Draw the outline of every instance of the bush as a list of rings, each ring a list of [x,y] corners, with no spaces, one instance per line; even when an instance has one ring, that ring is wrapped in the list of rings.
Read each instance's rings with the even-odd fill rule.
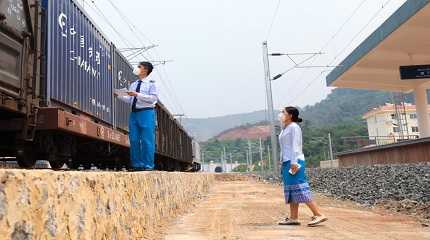
[[[231,171],[235,172],[246,172],[247,168],[248,167],[244,164],[242,164],[236,167]]]

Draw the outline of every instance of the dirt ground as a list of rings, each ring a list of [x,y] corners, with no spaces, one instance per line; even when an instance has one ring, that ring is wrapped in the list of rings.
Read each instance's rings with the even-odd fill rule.
[[[278,226],[277,222],[289,213],[283,199],[282,187],[258,182],[251,180],[240,181],[218,181],[207,198],[198,203],[192,211],[180,217],[166,228],[164,227],[159,239],[172,240],[216,240],[220,239],[245,240],[275,240],[316,240],[320,239],[327,240],[366,239],[370,240],[421,239],[430,239],[430,228],[424,227],[413,219],[404,215],[392,214],[379,210],[362,209],[357,205],[350,202],[333,200],[319,195],[314,196],[323,213],[329,217],[329,221],[320,226],[311,228],[305,226],[311,216],[309,210],[303,205],[300,209],[300,216],[301,226]]]

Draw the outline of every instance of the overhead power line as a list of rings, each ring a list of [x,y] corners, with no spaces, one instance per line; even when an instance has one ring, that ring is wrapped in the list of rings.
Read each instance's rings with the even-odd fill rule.
[[[110,0],[108,0],[109,3],[120,17],[123,22],[127,25],[128,29],[132,32],[136,39],[142,46],[146,46],[145,42],[142,38],[146,39],[150,44],[154,45],[153,41],[138,28],[134,25],[132,21],[128,18],[126,14],[124,14],[118,6],[116,6],[114,2]],[[171,106],[175,108],[177,112],[185,112],[176,94],[172,89],[170,79],[163,77],[163,76],[158,68],[154,69],[161,82],[161,84],[164,85],[164,88],[167,93],[165,95],[169,102]],[[148,61],[150,61],[150,59],[144,55],[144,51],[139,51],[128,57],[128,61],[140,56]],[[110,22],[109,19],[104,16],[104,20],[108,23],[120,37],[120,40],[123,40],[124,38],[113,26]],[[134,45],[127,41],[126,47],[131,49],[136,47]],[[172,97],[176,99],[173,102],[170,98]],[[148,52],[145,53],[150,56],[152,55]],[[157,58],[161,59],[158,54]],[[95,1],[92,1],[95,6]],[[163,71],[165,72],[164,66]],[[102,12],[99,10],[100,14]]]
[[[171,83],[170,79],[167,75],[167,73],[163,66],[162,65],[162,70],[166,76],[164,78],[162,74],[158,69],[158,68],[155,69],[163,85],[165,85],[165,89],[169,92],[168,95],[174,98],[173,105],[177,105],[175,106],[177,112],[185,112],[183,107],[173,88],[173,84]],[[143,44],[143,42],[144,42],[142,38],[145,38],[149,41],[149,43],[153,44],[151,39],[144,34],[140,29],[136,27],[130,19],[110,0],[108,0],[111,5],[118,13],[122,18],[122,19],[128,26],[131,32],[138,33],[133,35],[138,39],[138,41]],[[143,56],[142,51],[135,56],[132,57],[134,58],[138,56]],[[158,53],[156,50],[157,56],[158,59],[162,59]],[[149,52],[148,55],[152,55]],[[148,60],[146,57],[144,58]],[[141,39],[140,36],[142,37]]]
[[[368,0],[362,0],[354,9],[351,13],[347,18],[336,31],[322,46],[319,51],[321,52],[325,50],[333,40],[335,40],[337,36],[341,33],[346,26],[359,11],[362,7]],[[317,77],[312,78],[312,81],[305,87],[305,91],[309,88],[312,83],[318,79],[321,75],[321,73],[316,76]],[[305,72],[302,72],[302,73],[298,79],[299,83],[300,82],[302,81],[305,74]],[[320,56],[316,56],[316,57],[312,59],[311,64],[315,63],[319,57]],[[294,98],[290,100],[294,102]]]
[[[85,5],[87,6],[103,20],[111,29],[117,36],[118,38],[123,44],[126,49],[136,49],[136,46],[123,37],[123,34],[119,33],[116,27],[112,24],[110,20],[96,4],[94,0],[90,0],[92,4]],[[166,99],[167,100],[163,102],[166,103],[170,106],[175,106],[174,104],[178,102],[176,101],[172,101],[170,98],[171,94],[167,93],[166,95],[165,93]],[[143,52],[140,52],[139,55],[148,61],[149,60],[145,55],[144,57]],[[147,45],[142,42],[140,44],[144,46]],[[162,82],[162,84],[164,84],[164,80],[160,82]],[[160,79],[162,80],[162,78],[160,74]],[[168,91],[168,88],[166,88],[166,91]],[[117,10],[114,11],[118,12]],[[156,71],[154,72],[157,72],[157,68]]]
[[[105,15],[96,4],[96,2],[92,1],[93,6],[88,4],[88,5],[94,12],[100,16],[103,21],[107,24],[118,37],[120,41],[124,44],[125,48],[136,48],[136,46],[123,37],[123,34],[119,33],[115,27],[111,22],[110,19],[105,16]],[[174,107],[177,101],[172,101],[170,98],[171,94],[167,93],[168,94],[162,94],[167,98],[165,99],[167,104]],[[143,51],[138,54],[146,60],[149,61],[147,57],[143,55]],[[162,80],[161,74],[160,76],[158,72],[156,68],[155,70],[157,71],[154,72],[158,73],[160,80]],[[145,45],[142,41],[140,45]],[[167,87],[166,88],[166,92],[169,91]],[[162,84],[164,84],[164,81],[161,81]]]
[[[321,48],[320,51],[323,51],[330,43],[332,41],[342,32],[344,28],[352,19],[358,12],[361,8],[368,0],[362,0],[359,4],[353,11],[350,15],[343,23],[339,28],[328,40]]]
[[[298,62],[294,61],[294,59],[289,55],[293,55],[293,54],[289,54],[273,53],[268,55],[273,56],[288,56],[288,57],[294,64],[294,66],[289,68],[288,69],[272,78],[271,80],[275,80],[281,77],[285,74],[297,68],[308,68],[313,66],[302,66],[300,65],[305,63],[314,57],[319,54],[323,54],[320,52],[317,53],[305,53],[301,54],[299,53],[294,55],[312,55],[302,60],[304,61]]]
[[[382,6],[360,30],[358,33],[353,36],[353,37],[348,43],[334,58],[330,64],[331,64],[336,61],[339,56],[345,52],[356,39],[370,24],[374,21],[385,8],[392,0],[387,0]]]
[[[385,8],[387,6],[391,3],[392,0],[388,0],[383,3],[382,7],[378,9],[378,10],[364,26],[364,27],[360,29],[358,33],[353,37],[351,41],[349,41],[345,48],[338,54],[337,55],[328,65],[332,65],[340,54],[348,48],[352,43],[370,24],[370,23],[374,21]],[[312,79],[306,86],[303,90],[299,91],[300,93],[294,98],[290,100],[294,102],[299,98],[303,96],[304,96],[307,91],[324,73],[328,72],[328,70],[321,72],[313,78]],[[333,36],[329,40],[322,48],[321,51],[323,51],[328,45],[342,30],[345,26],[347,22],[348,22],[352,19],[351,15],[346,21]],[[367,0],[363,0],[354,10],[352,14],[353,17]],[[299,78],[302,79],[303,75],[304,74]]]
[[[274,14],[273,14],[271,22],[266,36],[266,42],[267,40],[268,39],[270,35],[275,21],[280,7],[281,1],[282,0],[278,0],[277,5],[275,9]]]
[[[116,29],[109,20],[97,6],[94,1],[92,6],[88,4],[87,6],[99,16],[111,29],[117,36],[119,39],[124,45],[125,46],[130,46],[131,44],[128,40],[122,37],[122,36]]]
[[[132,32],[135,31],[137,32],[145,38],[147,39],[150,44],[154,45],[154,44],[150,38],[145,35],[142,31],[140,31],[128,17],[128,16],[123,13],[120,9],[120,8],[115,5],[111,0],[108,0],[108,1],[110,4],[117,12],[121,17],[122,19],[127,25]],[[135,34],[136,38],[138,38],[137,34],[136,36]],[[138,40],[140,40],[139,38]]]

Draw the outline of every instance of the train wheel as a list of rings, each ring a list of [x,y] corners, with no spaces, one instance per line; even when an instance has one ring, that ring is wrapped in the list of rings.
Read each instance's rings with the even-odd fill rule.
[[[86,170],[91,170],[92,166],[92,164],[87,162],[86,162],[82,164],[83,169]]]
[[[64,165],[66,161],[64,160],[57,160],[53,161],[49,161],[50,165],[53,170],[60,170]]]
[[[54,153],[50,153],[48,157],[48,160],[52,169],[55,170],[60,170],[64,165],[67,162],[68,158],[63,156],[60,156]]]
[[[201,169],[201,165],[198,163],[193,163],[193,171],[196,172],[200,171]]]
[[[32,150],[34,150],[29,146],[25,146],[21,148],[20,148],[17,150],[16,159],[19,166],[19,167],[24,168],[33,168],[36,162],[36,158],[33,154]]]
[[[69,169],[74,170],[78,170],[79,166],[80,168],[80,163],[76,161],[73,161],[73,160],[69,162],[68,161],[67,165]]]

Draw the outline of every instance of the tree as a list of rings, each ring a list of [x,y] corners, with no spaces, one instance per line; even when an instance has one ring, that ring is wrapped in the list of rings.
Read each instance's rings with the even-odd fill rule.
[[[235,172],[246,172],[247,170],[247,166],[244,164],[242,164],[236,167],[231,171]]]

